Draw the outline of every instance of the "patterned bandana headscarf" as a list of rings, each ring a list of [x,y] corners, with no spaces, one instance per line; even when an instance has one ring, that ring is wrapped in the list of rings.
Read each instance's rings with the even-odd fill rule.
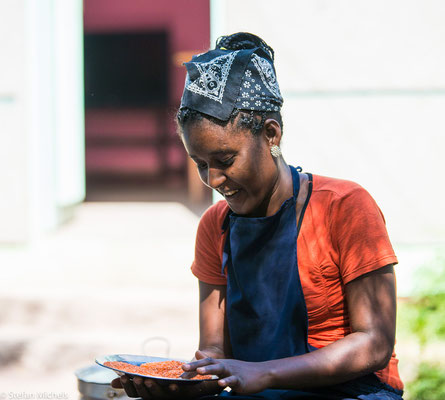
[[[233,50],[216,49],[194,56],[190,62],[185,63],[187,74],[180,109],[187,107],[224,121],[228,120],[234,109],[271,112],[280,110],[283,101],[276,77],[274,66],[269,54],[262,49],[258,47],[253,49],[231,51]]]

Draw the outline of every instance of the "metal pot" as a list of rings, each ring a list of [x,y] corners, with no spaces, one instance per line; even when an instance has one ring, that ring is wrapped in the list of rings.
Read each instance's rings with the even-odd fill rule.
[[[78,389],[81,395],[81,400],[109,400],[113,399],[120,400],[131,400],[125,393],[124,389],[116,389],[111,387],[111,381],[117,377],[116,373],[112,370],[106,369],[97,365],[92,365],[76,370],[75,374],[78,380]]]

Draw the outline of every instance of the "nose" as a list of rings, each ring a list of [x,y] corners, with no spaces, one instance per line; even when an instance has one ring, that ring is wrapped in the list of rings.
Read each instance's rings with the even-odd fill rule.
[[[208,168],[207,173],[207,185],[212,188],[215,189],[219,188],[225,181],[226,177],[223,172],[219,169],[213,168]]]

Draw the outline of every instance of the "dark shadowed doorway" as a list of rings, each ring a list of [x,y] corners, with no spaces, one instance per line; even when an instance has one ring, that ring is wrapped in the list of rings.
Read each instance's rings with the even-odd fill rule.
[[[124,2],[116,0],[86,0],[84,10],[85,33],[84,39],[86,176],[86,201],[179,201],[192,206],[202,207],[210,203],[210,194],[197,179],[197,175],[189,161],[176,132],[174,115],[180,101],[185,74],[182,62],[190,60],[191,54],[205,50],[209,45],[209,0],[188,1],[178,0],[166,2],[161,0]]]

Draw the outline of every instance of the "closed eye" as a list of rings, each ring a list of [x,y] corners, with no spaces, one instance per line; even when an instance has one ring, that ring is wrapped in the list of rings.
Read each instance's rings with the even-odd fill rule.
[[[232,156],[230,157],[229,157],[225,159],[219,161],[219,162],[221,165],[226,167],[232,165],[234,161],[235,157],[236,156]]]
[[[221,159],[214,159],[214,161],[211,161],[211,165],[214,165],[214,167],[221,168],[226,168],[232,165],[235,159],[235,155],[232,155],[232,156]],[[190,157],[193,159],[197,166],[199,170],[207,169],[208,165],[206,162],[203,162],[198,159],[194,157]]]

